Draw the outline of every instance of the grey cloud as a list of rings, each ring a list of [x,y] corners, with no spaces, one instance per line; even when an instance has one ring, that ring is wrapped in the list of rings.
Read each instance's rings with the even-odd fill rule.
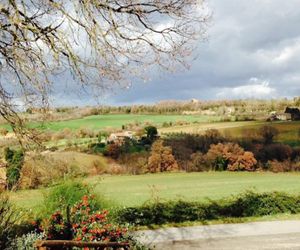
[[[112,104],[145,103],[150,103],[165,99],[177,99],[181,100],[193,98],[206,99],[213,99],[221,97],[218,93],[232,89],[244,90],[243,86],[252,85],[250,78],[256,78],[269,83],[271,97],[275,92],[280,96],[292,97],[300,94],[300,0],[289,0],[285,1],[279,0],[210,0],[208,4],[214,13],[213,21],[209,33],[209,41],[199,43],[199,47],[195,54],[199,54],[198,58],[191,63],[191,70],[171,75],[165,74],[161,77],[156,76],[148,83],[134,82],[132,88],[125,90],[118,90],[103,101]],[[90,100],[82,98],[83,102]]]

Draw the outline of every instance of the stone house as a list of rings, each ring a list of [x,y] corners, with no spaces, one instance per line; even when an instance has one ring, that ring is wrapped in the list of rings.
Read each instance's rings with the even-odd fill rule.
[[[123,131],[125,132],[114,133],[110,134],[110,135],[107,139],[107,143],[112,143],[119,144],[119,145],[123,144],[126,138],[131,139],[133,138],[133,132],[131,131]]]

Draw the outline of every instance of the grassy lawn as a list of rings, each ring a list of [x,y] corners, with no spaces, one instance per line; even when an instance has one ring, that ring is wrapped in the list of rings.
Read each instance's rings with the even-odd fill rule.
[[[121,129],[122,125],[138,122],[139,123],[144,123],[148,122],[155,125],[160,125],[166,122],[186,121],[189,122],[204,122],[215,121],[219,119],[218,117],[207,116],[203,115],[150,115],[116,114],[109,114],[105,115],[100,115],[90,116],[79,119],[64,121],[46,123],[43,128],[57,131],[61,130],[65,128],[69,128],[75,130],[84,127],[92,129],[117,128]]]
[[[180,173],[158,174],[153,174],[134,176],[98,176],[86,178],[84,182],[93,184],[94,192],[103,194],[117,205],[126,206],[133,206],[140,205],[154,196],[158,196],[163,200],[176,199],[180,198],[188,200],[198,201],[202,201],[208,198],[213,199],[217,199],[230,196],[251,189],[258,192],[271,191],[284,191],[290,193],[300,193],[300,174],[296,173],[282,173],[278,174],[270,173],[255,173],[239,172],[235,173],[229,172],[207,172],[203,173]],[[43,202],[43,194],[46,190],[42,189],[40,190],[26,190],[11,194],[12,199],[21,207],[32,208]]]

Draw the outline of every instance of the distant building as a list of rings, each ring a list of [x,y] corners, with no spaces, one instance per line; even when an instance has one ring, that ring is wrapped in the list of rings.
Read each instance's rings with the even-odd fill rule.
[[[268,119],[266,120],[269,121],[284,121],[291,120],[291,115],[287,113],[277,113],[276,111],[272,111],[271,113],[270,111],[270,115]]]
[[[133,132],[131,131],[123,131],[125,132],[114,133],[110,134],[110,135],[107,139],[107,143],[111,143],[122,144],[125,140],[126,138],[131,139],[133,138]]]
[[[293,121],[300,120],[300,110],[297,108],[293,108],[287,107],[284,113],[286,114],[290,114],[291,116],[291,120]]]
[[[284,121],[291,120],[291,115],[286,113],[279,113],[278,115],[277,113],[277,118],[280,120]]]
[[[199,100],[198,100],[194,98],[192,100],[191,98],[191,103],[199,103]]]

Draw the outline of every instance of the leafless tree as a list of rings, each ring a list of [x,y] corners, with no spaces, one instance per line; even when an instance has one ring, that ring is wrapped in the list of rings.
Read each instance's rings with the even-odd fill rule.
[[[116,85],[126,86],[130,84],[130,79],[141,78],[147,79],[148,72],[159,69],[168,70],[173,70],[181,65],[186,66],[187,59],[191,56],[195,48],[196,41],[205,37],[206,28],[210,15],[202,0],[0,0],[0,98],[0,113],[13,127],[16,133],[23,121],[17,114],[16,103],[21,98],[26,105],[34,103],[44,107],[48,106],[48,99],[53,87],[53,75],[68,71],[72,74],[74,80],[82,86],[87,86],[96,93]]]

